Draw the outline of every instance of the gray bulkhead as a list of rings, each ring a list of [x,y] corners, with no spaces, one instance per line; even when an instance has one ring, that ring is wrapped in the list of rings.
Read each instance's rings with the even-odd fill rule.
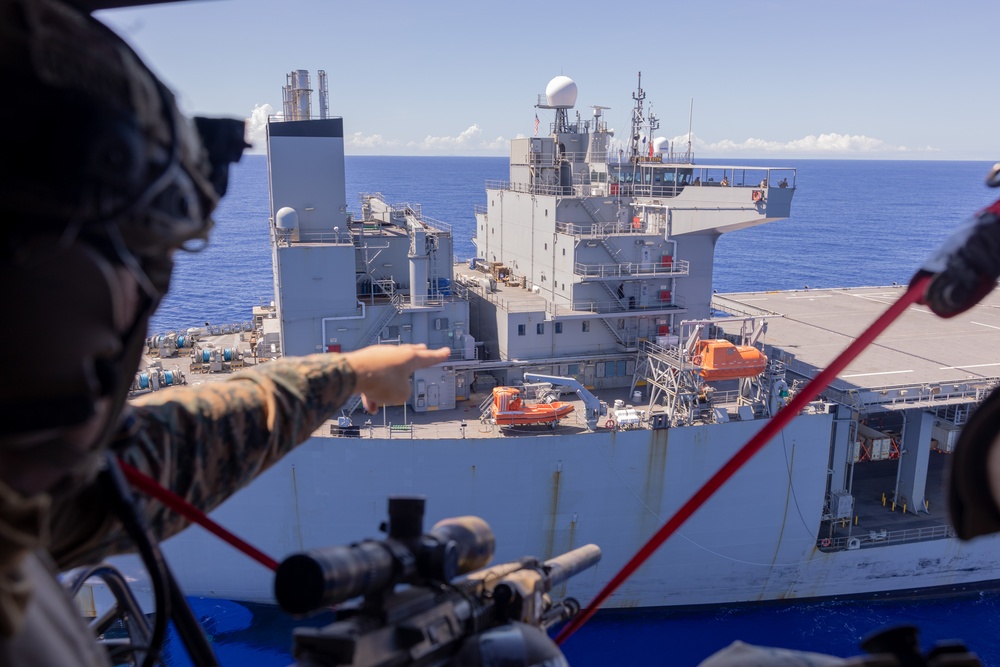
[[[272,234],[272,257],[275,269],[275,304],[281,328],[282,353],[286,355],[347,351],[378,343],[425,343],[430,347],[451,347],[455,359],[475,358],[474,342],[469,335],[468,302],[450,297],[453,248],[451,234],[425,231],[421,222],[408,229],[407,216],[377,220],[372,224],[349,222],[344,187],[344,159],[342,119],[269,123],[268,128]],[[428,369],[415,379],[411,406],[418,411],[455,407],[456,396],[467,396],[471,377],[450,367]]]

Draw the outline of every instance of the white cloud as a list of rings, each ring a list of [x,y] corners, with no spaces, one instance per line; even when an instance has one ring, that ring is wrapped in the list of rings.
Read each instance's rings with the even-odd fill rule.
[[[478,124],[473,124],[455,137],[427,135],[416,147],[423,150],[452,152],[465,151],[494,151],[508,146],[508,142],[502,135],[491,140],[482,138],[482,130]]]
[[[355,148],[363,150],[374,150],[398,147],[405,145],[400,142],[388,139],[379,134],[365,135],[359,131],[347,136],[345,140],[346,147]]]
[[[727,139],[711,142],[705,141],[696,136],[692,137],[694,155],[764,155],[769,154],[833,156],[872,155],[907,155],[937,153],[941,150],[928,146],[913,148],[892,145],[882,140],[864,135],[854,135],[823,132],[788,141],[777,141],[754,138],[738,141]],[[484,138],[482,128],[477,124],[473,124],[455,136],[426,136],[421,140],[407,140],[393,139],[377,133],[366,135],[359,131],[345,137],[345,148],[361,153],[368,152],[379,154],[477,154],[504,155],[509,149],[511,140],[501,136],[490,139]],[[256,105],[247,121],[247,139],[254,147],[253,152],[265,152],[265,129],[268,116],[274,113],[270,104]],[[687,149],[688,135],[684,134],[670,139],[675,151],[683,151]],[[625,145],[616,138],[610,147],[612,155]],[[526,135],[518,133],[515,138],[522,138]]]
[[[246,125],[246,140],[254,147],[247,152],[256,153],[262,153],[266,152],[266,127],[269,115],[274,114],[273,107],[269,104],[262,104],[254,107],[249,118],[245,119]]]
[[[455,136],[438,136],[428,135],[418,141],[414,140],[406,141],[388,138],[380,134],[365,135],[361,132],[357,132],[345,138],[345,147],[360,152],[371,152],[384,154],[388,151],[396,151],[407,154],[455,154],[486,153],[499,154],[509,148],[509,141],[501,136],[491,139],[483,139],[482,130],[476,123]]]
[[[810,135],[790,141],[774,141],[752,138],[739,142],[727,139],[715,142],[705,142],[697,137],[693,137],[694,151],[702,153],[772,153],[795,154],[837,155],[880,154],[894,154],[938,151],[930,146],[918,149],[910,149],[904,146],[893,146],[879,139],[862,135],[851,135],[836,133],[824,133],[817,135]],[[673,138],[675,150],[687,144],[687,134]]]

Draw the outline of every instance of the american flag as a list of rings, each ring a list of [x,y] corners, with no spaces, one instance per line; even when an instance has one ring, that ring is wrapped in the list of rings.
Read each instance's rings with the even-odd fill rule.
[[[538,135],[539,123],[539,119],[536,112],[535,116],[534,127],[534,133],[536,137]]]

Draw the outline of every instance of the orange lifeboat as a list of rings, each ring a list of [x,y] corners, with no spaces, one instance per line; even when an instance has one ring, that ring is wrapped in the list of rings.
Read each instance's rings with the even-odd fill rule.
[[[550,403],[526,404],[522,401],[520,389],[502,386],[493,388],[493,397],[492,416],[497,425],[524,425],[544,423],[555,424],[558,420],[572,412],[574,408],[571,404],[557,401]]]
[[[700,375],[707,381],[715,381],[728,380],[757,376],[765,370],[767,363],[767,357],[759,350],[752,346],[736,345],[726,340],[716,339],[699,341],[695,350],[692,360],[695,365],[701,367]]]

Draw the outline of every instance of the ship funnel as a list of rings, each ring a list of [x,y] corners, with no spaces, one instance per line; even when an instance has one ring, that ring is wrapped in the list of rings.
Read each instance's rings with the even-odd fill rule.
[[[309,120],[312,114],[311,107],[311,96],[312,92],[308,70],[296,70],[286,75],[287,82],[283,89],[283,113],[286,120]]]

